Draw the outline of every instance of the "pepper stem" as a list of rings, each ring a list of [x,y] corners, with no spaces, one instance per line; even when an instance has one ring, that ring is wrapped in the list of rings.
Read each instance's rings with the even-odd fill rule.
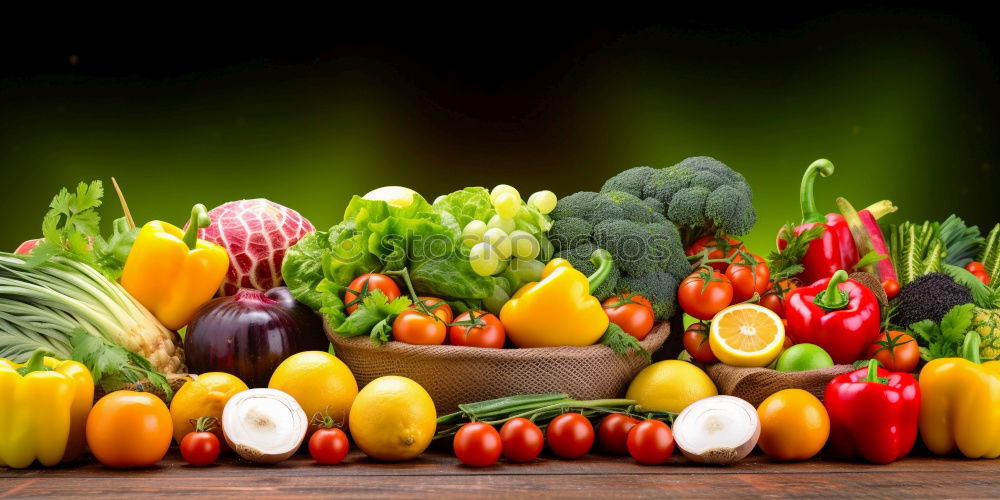
[[[33,372],[42,371],[47,371],[49,370],[45,363],[45,356],[54,356],[53,352],[43,349],[36,349],[32,354],[27,362],[18,372],[22,375]]]
[[[897,211],[897,207],[893,205],[890,200],[882,200],[872,204],[861,211],[867,211],[877,220],[886,215]]]
[[[815,200],[814,185],[817,174],[823,177],[827,177],[833,174],[834,170],[834,166],[829,160],[823,159],[818,159],[808,167],[803,176],[800,187],[800,203],[802,214],[802,223],[823,223],[825,219],[824,215],[818,211]]]
[[[878,376],[878,368],[879,364],[876,359],[870,359],[868,365],[868,371],[864,382],[873,383],[883,383],[882,380]]]
[[[978,333],[974,331],[971,331],[967,333],[963,343],[962,351],[962,357],[967,360],[977,364],[981,363],[980,356],[980,337]]]
[[[205,205],[199,203],[193,206],[188,224],[188,227],[183,236],[183,241],[191,251],[197,247],[197,238],[198,230],[207,227],[211,224],[211,220],[207,212]]]
[[[613,259],[611,255],[607,250],[601,249],[597,249],[592,254],[589,261],[597,268],[595,272],[588,277],[589,287],[589,292],[592,294],[597,290],[610,274],[613,266]]]
[[[848,279],[847,271],[839,270],[830,278],[827,289],[817,294],[814,300],[815,305],[828,312],[842,309],[848,306],[849,300],[849,295],[837,287]]]

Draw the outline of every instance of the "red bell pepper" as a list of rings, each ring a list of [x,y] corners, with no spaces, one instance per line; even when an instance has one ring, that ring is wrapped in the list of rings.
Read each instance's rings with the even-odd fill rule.
[[[827,177],[833,174],[834,170],[833,164],[824,158],[812,163],[807,169],[803,176],[800,187],[800,202],[802,214],[802,222],[793,230],[796,236],[813,227],[821,224],[825,229],[821,237],[811,241],[806,252],[801,261],[804,271],[797,276],[803,284],[810,284],[818,280],[832,276],[837,271],[843,269],[852,269],[860,259],[850,228],[842,215],[832,213],[825,216],[818,210],[815,202],[814,185],[817,175]],[[782,250],[788,245],[779,232],[777,243],[778,250]]]
[[[920,393],[918,381],[911,374],[888,371],[878,367],[878,362],[872,359],[867,367],[832,379],[825,391],[824,403],[829,414],[831,426],[829,442],[833,451],[843,459],[854,459],[860,456],[873,463],[886,464],[903,457],[909,453],[916,440],[920,410]]]
[[[873,292],[859,283],[849,279],[846,271],[838,270],[831,278],[818,281],[810,286],[800,287],[790,292],[786,299],[787,332],[799,343],[811,343],[822,347],[837,364],[849,364],[863,357],[868,346],[878,339],[881,324],[879,303]]]

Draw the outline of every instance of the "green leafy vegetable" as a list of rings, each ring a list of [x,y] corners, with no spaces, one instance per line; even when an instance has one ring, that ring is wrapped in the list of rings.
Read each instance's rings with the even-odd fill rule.
[[[157,371],[147,359],[118,345],[78,328],[73,333],[71,339],[73,359],[85,365],[90,371],[96,383],[106,392],[118,390],[129,384],[135,384],[145,380],[165,394],[168,401],[172,398],[173,392],[165,376]]]
[[[871,251],[860,258],[856,265],[854,266],[857,270],[876,263],[887,258],[887,255],[881,254],[875,251]]]
[[[790,222],[784,225],[778,237],[787,242],[785,248],[779,251],[771,251],[767,258],[771,274],[771,279],[776,282],[781,280],[790,278],[804,271],[801,261],[809,247],[810,242],[821,237],[825,228],[821,226],[814,226],[796,235],[794,229],[796,225]]]
[[[977,260],[982,263],[988,276],[992,279],[996,276],[1000,276],[1000,224],[997,224],[988,234],[982,247],[982,249]]]
[[[910,222],[906,222],[890,227],[890,257],[897,272],[900,285],[905,285],[927,274],[940,271],[947,253],[946,247],[940,236],[940,223],[927,221],[920,225]]]
[[[606,345],[619,355],[627,355],[630,351],[639,353],[644,356],[647,360],[651,359],[651,355],[644,349],[636,338],[627,333],[615,323],[609,323],[608,329],[597,343]]]
[[[975,276],[966,269],[952,265],[946,264],[941,267],[941,272],[948,275],[957,283],[970,289],[972,292],[973,299],[976,305],[983,308],[1000,308],[1000,289],[992,288],[984,284]]]
[[[908,329],[908,333],[919,341],[922,358],[928,361],[939,358],[950,357],[959,357],[965,335],[970,329],[975,313],[975,305],[970,303],[953,307],[942,319],[940,324],[935,324],[933,320],[924,320],[911,324]]]
[[[118,279],[132,245],[138,232],[137,228],[130,228],[123,217],[115,221],[113,234],[106,239],[100,235],[100,216],[98,209],[102,204],[104,190],[101,180],[95,180],[88,184],[81,182],[73,193],[64,187],[53,197],[42,223],[42,239],[32,251],[27,261],[30,266],[37,266],[56,256],[68,257],[90,265],[112,280]]]
[[[974,260],[983,244],[984,240],[978,227],[974,226],[968,227],[962,219],[953,214],[940,224],[939,230],[941,239],[945,247],[946,254],[945,263],[956,266],[964,266]]]
[[[362,306],[357,309],[340,324],[331,324],[332,328],[340,334],[347,337],[369,334],[375,325],[404,311],[413,303],[407,296],[398,297],[390,302],[382,291],[373,289],[368,296],[364,298]]]

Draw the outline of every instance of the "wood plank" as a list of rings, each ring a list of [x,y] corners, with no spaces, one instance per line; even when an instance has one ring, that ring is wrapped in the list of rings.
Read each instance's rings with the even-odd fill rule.
[[[86,495],[117,496],[190,494],[212,496],[230,495],[255,496],[332,495],[403,498],[417,496],[466,497],[472,494],[489,498],[543,494],[548,497],[611,496],[647,497],[673,493],[687,497],[717,496],[797,496],[820,497],[883,495],[920,495],[979,497],[994,495],[1000,479],[995,479],[999,461],[915,456],[885,466],[831,461],[824,459],[793,463],[775,463],[758,454],[732,467],[719,467],[696,465],[678,457],[664,466],[641,466],[626,458],[590,454],[576,461],[545,457],[531,464],[500,464],[482,469],[464,467],[445,451],[432,451],[409,463],[376,463],[354,449],[344,464],[336,466],[318,466],[304,453],[276,466],[257,466],[230,457],[213,467],[197,468],[186,465],[174,449],[158,466],[145,470],[125,471],[108,469],[91,460],[77,466],[20,470],[0,469],[0,496]]]

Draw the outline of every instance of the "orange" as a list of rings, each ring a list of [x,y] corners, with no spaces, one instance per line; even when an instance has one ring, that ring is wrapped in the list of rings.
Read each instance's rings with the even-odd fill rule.
[[[761,424],[761,432],[758,444],[763,452],[770,458],[781,461],[806,460],[818,453],[826,443],[830,432],[830,421],[827,411],[822,403],[810,393],[801,389],[786,389],[773,394],[760,404],[757,411]]]
[[[713,317],[710,330],[709,343],[712,351],[720,361],[728,365],[746,367],[765,367],[780,354],[785,338],[784,327],[780,318],[771,310],[755,304],[742,303],[727,307]]]
[[[113,392],[100,399],[94,406],[87,420],[86,431],[87,443],[93,455],[104,465],[114,468],[140,468],[152,466],[163,458],[171,444],[173,427],[170,413],[164,402],[152,394],[122,390]]]

